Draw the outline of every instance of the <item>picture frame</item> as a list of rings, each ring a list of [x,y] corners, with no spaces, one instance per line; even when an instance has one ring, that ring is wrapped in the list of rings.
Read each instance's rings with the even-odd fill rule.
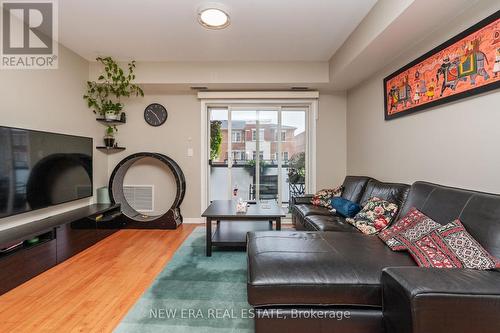
[[[384,78],[384,112],[385,120],[390,120],[440,105],[448,103],[496,89],[500,87],[500,10],[467,29]]]

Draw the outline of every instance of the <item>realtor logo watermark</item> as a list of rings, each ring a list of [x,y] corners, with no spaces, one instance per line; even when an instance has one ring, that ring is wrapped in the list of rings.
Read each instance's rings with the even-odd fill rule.
[[[5,0],[0,2],[1,8],[1,36],[0,69],[56,69],[58,66],[58,29],[57,0],[33,0],[29,1],[17,0]]]

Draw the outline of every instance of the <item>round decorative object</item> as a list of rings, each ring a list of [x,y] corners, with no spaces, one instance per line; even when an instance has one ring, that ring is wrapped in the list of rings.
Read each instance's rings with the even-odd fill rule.
[[[163,125],[166,121],[168,117],[167,109],[162,105],[157,103],[155,103],[148,105],[145,109],[144,114],[144,118],[146,122],[150,125],[155,127]]]
[[[124,159],[116,166],[111,175],[109,182],[109,190],[110,198],[113,203],[120,203],[122,213],[129,219],[128,226],[134,228],[149,228],[174,229],[181,224],[183,219],[180,210],[180,206],[184,198],[186,187],[185,177],[179,165],[172,159],[165,155],[159,153],[141,152],[129,156]],[[147,216],[138,212],[129,205],[125,197],[123,189],[123,182],[128,169],[136,162],[145,158],[154,158],[165,164],[173,174],[176,182],[176,197],[170,209],[165,214],[158,216]]]

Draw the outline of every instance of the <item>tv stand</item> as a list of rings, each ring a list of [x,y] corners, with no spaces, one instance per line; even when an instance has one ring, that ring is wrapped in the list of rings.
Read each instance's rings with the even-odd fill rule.
[[[109,236],[124,226],[125,220],[121,217],[120,204],[94,204],[43,219],[0,231],[0,295],[27,281],[37,275],[64,261]]]

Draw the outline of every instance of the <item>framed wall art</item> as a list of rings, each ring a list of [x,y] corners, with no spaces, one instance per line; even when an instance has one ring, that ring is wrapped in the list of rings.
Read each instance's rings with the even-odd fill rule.
[[[384,79],[384,105],[385,119],[389,120],[439,105],[495,89],[500,88],[500,11],[497,12],[442,44],[390,75]]]

